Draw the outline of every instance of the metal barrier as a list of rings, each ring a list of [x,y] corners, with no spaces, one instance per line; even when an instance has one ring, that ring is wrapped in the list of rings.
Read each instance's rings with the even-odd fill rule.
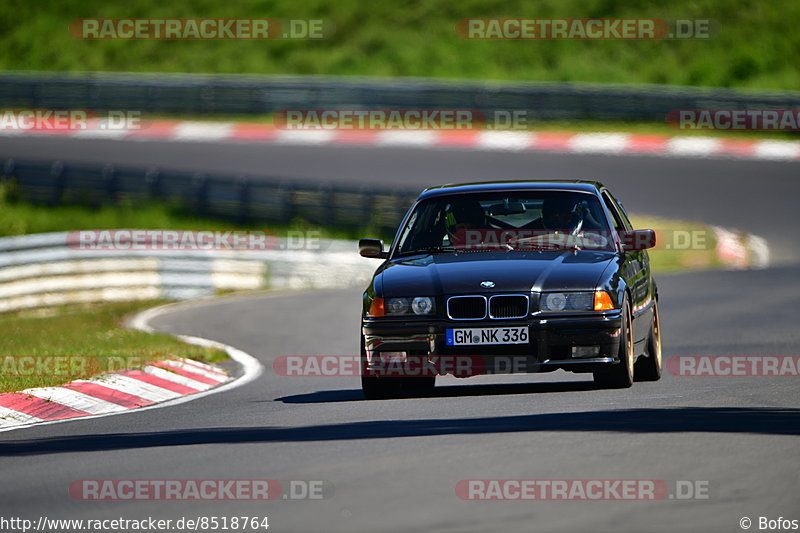
[[[135,168],[95,164],[81,164],[65,162],[7,159],[0,170],[0,180],[13,180],[25,201],[54,205],[65,203],[94,205],[127,203],[134,204],[146,199],[177,203],[198,216],[227,219],[243,224],[261,223],[288,224],[299,219],[315,225],[369,230],[388,237],[393,234],[402,217],[420,191],[408,189],[334,185],[266,177],[261,178],[186,172],[145,167]]]
[[[766,92],[697,87],[646,85],[613,85],[549,82],[499,82],[464,80],[440,80],[420,78],[365,78],[359,77],[223,75],[94,73],[2,72],[0,76],[0,108],[84,109],[98,111],[117,110],[133,110],[152,113],[203,115],[222,114],[263,114],[290,109],[349,108],[411,108],[435,109],[452,108],[478,110],[488,113],[499,110],[525,110],[529,119],[548,120],[586,120],[663,121],[669,111],[677,109],[711,108],[715,109],[800,108],[800,92]]]
[[[366,284],[377,266],[376,261],[359,257],[356,242],[325,240],[315,249],[290,250],[277,248],[266,250],[187,250],[175,251],[82,249],[70,241],[69,232],[61,232],[0,238],[0,312],[77,303],[153,299],[186,299],[211,295],[220,290],[240,290],[270,288],[337,288]]]

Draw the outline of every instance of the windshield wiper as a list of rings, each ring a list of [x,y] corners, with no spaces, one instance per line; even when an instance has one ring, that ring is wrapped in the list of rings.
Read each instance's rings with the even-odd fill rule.
[[[410,255],[427,254],[453,252],[457,251],[457,248],[453,246],[433,246],[413,250],[405,251],[399,253],[394,257],[401,257]]]
[[[552,251],[557,251],[561,250],[570,251],[577,251],[581,250],[581,247],[574,243],[570,244],[534,242],[531,238],[522,238],[510,244],[514,250]]]

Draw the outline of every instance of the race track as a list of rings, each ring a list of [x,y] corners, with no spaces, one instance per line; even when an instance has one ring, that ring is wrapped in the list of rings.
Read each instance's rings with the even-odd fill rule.
[[[0,490],[2,516],[83,518],[214,516],[268,516],[273,531],[616,531],[740,531],[740,517],[799,518],[800,388],[792,377],[706,378],[665,375],[659,383],[637,383],[628,390],[596,390],[586,376],[558,373],[544,375],[441,379],[432,398],[363,401],[356,377],[283,377],[272,371],[272,361],[280,355],[357,354],[359,289],[239,296],[180,307],[155,319],[151,325],[162,331],[195,335],[230,344],[257,357],[267,369],[258,380],[240,388],[165,409],[14,431],[0,436],[0,466],[7,481]],[[501,177],[587,177],[606,182],[631,211],[702,220],[743,229],[767,237],[777,264],[767,270],[659,276],[665,355],[796,355],[800,346],[800,251],[795,234],[798,163],[700,159],[400,149],[139,143],[58,139],[6,139],[0,155],[64,157],[223,171],[418,185]],[[324,480],[329,490],[323,500],[265,502],[80,502],[66,491],[75,479],[163,479],[262,478],[281,480]],[[460,500],[454,489],[460,479],[640,479],[708,481],[710,499],[607,502],[477,502]]]
[[[306,180],[425,188],[436,184],[501,179],[596,179],[609,186],[630,211],[700,221],[743,230],[765,237],[771,245],[774,263],[800,262],[800,241],[793,232],[797,226],[796,205],[800,190],[800,161],[762,161],[715,158],[694,158],[686,159],[641,155],[567,154],[527,151],[494,151],[366,146],[314,146],[261,143],[233,143],[125,141],[30,136],[0,138],[0,157],[42,158],[200,171],[235,175],[280,177]]]

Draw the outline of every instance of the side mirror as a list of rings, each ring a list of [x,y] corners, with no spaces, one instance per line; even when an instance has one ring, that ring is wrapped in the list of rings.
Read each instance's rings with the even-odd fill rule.
[[[636,230],[620,232],[620,236],[624,251],[635,251],[649,249],[655,247],[656,243],[656,234],[654,230],[648,229]]]
[[[383,241],[378,239],[360,239],[358,245],[359,253],[362,257],[383,259],[388,257],[388,252],[383,250]]]

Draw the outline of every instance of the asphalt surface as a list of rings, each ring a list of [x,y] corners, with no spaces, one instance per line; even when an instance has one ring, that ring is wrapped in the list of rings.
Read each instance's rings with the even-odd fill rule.
[[[281,355],[355,355],[358,345],[359,289],[344,289],[286,294],[260,294],[189,306],[159,317],[152,323],[158,330],[196,335],[231,344],[259,358],[267,369],[262,377],[244,387],[165,409],[21,430],[0,435],[0,516],[84,518],[214,516],[269,516],[272,531],[740,531],[739,519],[749,516],[758,530],[758,517],[800,519],[800,446],[800,391],[795,377],[714,378],[666,376],[657,383],[637,383],[628,390],[596,390],[586,377],[560,372],[546,375],[440,379],[436,393],[428,398],[364,401],[356,377],[285,378],[272,371],[272,360]],[[243,171],[256,166],[301,177],[397,180],[421,185],[495,177],[582,176],[605,180],[632,210],[739,226],[767,237],[783,265],[760,271],[694,273],[659,277],[665,355],[797,355],[800,344],[800,282],[793,205],[798,192],[797,164],[735,161],[444,151],[223,146],[135,143],[154,165],[157,155],[186,168],[213,162]],[[66,492],[74,479],[167,479],[256,478],[326,481],[327,495],[321,500],[265,502],[79,502]],[[612,502],[475,502],[458,499],[454,488],[460,479],[650,479],[709,483],[709,499]],[[103,143],[77,144],[58,139],[51,148],[40,144],[39,156],[71,147],[74,156],[115,157]]]
[[[0,137],[0,159],[9,157],[62,159],[79,162],[96,162],[252,176],[268,176],[318,181],[396,185],[422,188],[445,183],[521,178],[542,179],[595,179],[607,184],[629,211],[705,222],[748,231],[764,237],[771,243],[774,263],[800,262],[800,241],[797,237],[797,199],[800,195],[800,163],[708,158],[682,159],[640,155],[561,154],[541,152],[511,152],[364,146],[288,146],[272,144],[232,143],[219,144],[179,142],[91,140],[60,137]]]

